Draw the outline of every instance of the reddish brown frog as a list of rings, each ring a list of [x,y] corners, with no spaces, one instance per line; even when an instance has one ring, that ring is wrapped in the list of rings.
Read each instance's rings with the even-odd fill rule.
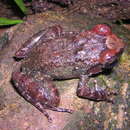
[[[122,40],[112,33],[110,27],[104,24],[100,24],[95,26],[92,30],[79,32],[66,32],[62,30],[62,27],[58,25],[50,27],[37,33],[23,45],[23,47],[18,50],[15,55],[15,58],[20,59],[24,59],[20,69],[12,73],[12,79],[16,88],[21,95],[28,101],[41,111],[47,117],[50,122],[51,118],[45,110],[46,109],[54,110],[55,111],[72,113],[72,110],[64,108],[60,108],[58,107],[60,100],[59,94],[53,82],[54,78],[55,80],[61,79],[80,78],[77,89],[77,96],[97,101],[103,101],[112,102],[110,96],[115,93],[110,92],[105,89],[100,88],[96,84],[95,87],[91,88],[87,85],[87,82],[91,76],[98,73],[103,71],[105,69],[110,67],[116,61],[117,61],[124,48],[124,44]]]

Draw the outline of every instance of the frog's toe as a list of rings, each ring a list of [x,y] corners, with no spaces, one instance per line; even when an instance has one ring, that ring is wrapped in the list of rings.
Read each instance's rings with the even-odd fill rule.
[[[73,110],[64,108],[54,107],[50,107],[49,109],[54,111],[63,112],[71,113],[71,114],[75,111]]]

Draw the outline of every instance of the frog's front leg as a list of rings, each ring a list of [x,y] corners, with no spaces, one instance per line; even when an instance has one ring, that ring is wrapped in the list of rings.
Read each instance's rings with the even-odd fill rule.
[[[61,112],[65,112],[72,113],[73,111],[69,109],[63,108],[58,108],[57,106],[59,105],[60,99],[58,91],[53,83],[49,77],[44,77],[36,79],[36,76],[34,79],[32,76],[25,74],[21,72],[13,72],[12,76],[12,80],[14,84],[16,89],[24,98],[38,109],[47,117],[49,122],[53,121],[52,120],[50,116],[48,114],[45,109],[49,109],[55,111]]]
[[[37,45],[41,44],[41,43],[45,44],[46,41],[51,40],[57,37],[60,37],[62,33],[62,27],[59,25],[56,25],[52,26],[40,31],[32,36],[29,40],[26,41],[20,49],[16,52],[14,57],[18,59],[21,59],[27,57],[28,53],[32,50],[31,49]]]
[[[84,75],[82,75],[78,84],[77,92],[77,96],[84,98],[91,99],[89,100],[101,101],[105,101],[113,103],[113,100],[110,99],[110,96],[113,95],[118,94],[114,92],[109,92],[105,89],[100,88],[97,84],[95,79],[94,83],[95,81],[95,86],[91,88],[87,85],[87,83],[89,79],[89,77]]]

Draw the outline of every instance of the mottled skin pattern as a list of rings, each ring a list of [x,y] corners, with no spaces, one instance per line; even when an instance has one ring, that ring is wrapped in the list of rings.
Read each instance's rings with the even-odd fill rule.
[[[32,0],[32,10],[33,8],[34,12],[38,13],[36,12],[42,12],[47,10],[50,9],[54,8],[54,3],[57,4],[64,6],[68,6],[72,4],[73,2],[73,0]]]
[[[89,78],[93,75],[103,71],[106,67],[107,68],[111,67],[114,62],[117,61],[124,48],[124,43],[117,36],[113,34],[108,26],[103,24],[95,25],[92,30],[87,31],[87,30],[80,32],[64,32],[60,26],[56,25],[48,28],[37,33],[31,38],[16,52],[15,57],[17,59],[24,59],[20,69],[12,73],[12,79],[16,88],[21,95],[28,101],[36,107],[51,121],[51,119],[45,109],[48,109],[61,112],[67,112],[72,113],[72,110],[58,107],[60,100],[59,94],[53,82],[54,79],[63,79],[78,78],[80,79],[78,84],[77,91],[77,96],[97,101],[103,101],[112,102],[110,96],[115,93],[103,89],[98,86],[95,80],[95,86],[91,89],[87,84]]]

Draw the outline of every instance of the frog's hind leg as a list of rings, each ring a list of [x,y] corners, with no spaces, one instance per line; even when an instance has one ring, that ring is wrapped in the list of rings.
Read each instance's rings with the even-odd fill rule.
[[[49,109],[55,111],[61,112],[65,112],[72,113],[72,110],[64,108],[60,108],[56,107],[59,105],[60,100],[59,93],[57,89],[50,78],[51,77],[45,76],[44,75],[41,79],[41,76],[36,78],[32,77],[32,75],[28,75],[22,72],[13,72],[12,76],[12,80],[14,84],[16,89],[19,93],[22,96],[29,102],[45,115],[48,119],[49,122],[53,121],[52,120],[48,114],[45,109]]]
[[[94,83],[95,81],[95,86],[92,88],[91,88],[88,86],[87,85],[88,80],[89,80],[88,76],[83,75],[82,77],[81,75],[81,78],[78,84],[77,92],[77,96],[84,98],[91,99],[89,100],[101,101],[105,101],[113,103],[113,101],[110,97],[111,95],[115,95],[118,93],[114,92],[110,92],[105,89],[100,88],[97,84],[95,79]]]

